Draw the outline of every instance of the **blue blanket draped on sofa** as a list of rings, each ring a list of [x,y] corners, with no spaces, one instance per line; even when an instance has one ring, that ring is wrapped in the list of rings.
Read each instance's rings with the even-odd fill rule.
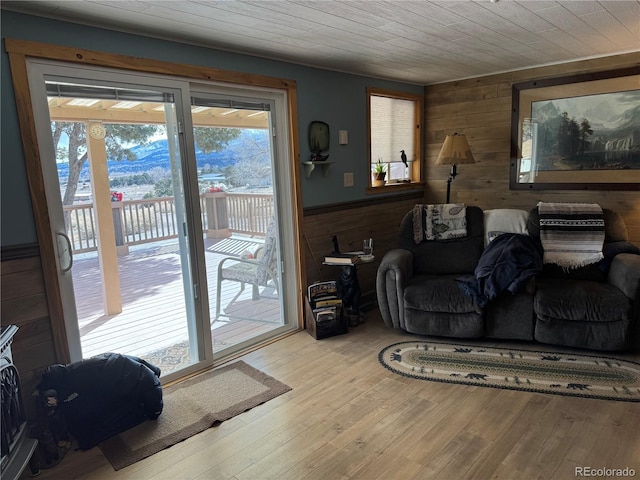
[[[457,278],[458,284],[463,291],[474,299],[482,309],[492,300],[505,291],[515,294],[531,277],[542,271],[542,255],[536,244],[528,235],[506,233],[499,236],[487,245],[480,258],[473,275]]]

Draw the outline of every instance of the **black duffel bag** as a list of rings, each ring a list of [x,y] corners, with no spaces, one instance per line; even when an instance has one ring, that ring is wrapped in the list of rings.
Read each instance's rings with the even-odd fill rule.
[[[159,368],[137,357],[113,353],[105,353],[84,360],[66,365],[58,364],[47,367],[37,387],[38,391],[55,390],[57,397],[57,407],[63,413],[67,429],[77,441],[80,449],[89,449],[108,438],[132,427],[148,419],[155,420],[163,410],[162,387],[159,379],[161,372]]]

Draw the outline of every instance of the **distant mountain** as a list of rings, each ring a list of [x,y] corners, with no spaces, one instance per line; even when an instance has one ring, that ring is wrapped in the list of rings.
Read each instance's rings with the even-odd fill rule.
[[[532,102],[532,113],[533,121],[537,123],[545,123],[551,119],[555,119],[561,115],[561,112],[554,102],[550,101],[540,102]]]
[[[598,129],[594,128],[594,135],[592,141],[592,148],[596,151],[624,151],[635,152],[636,159],[640,150],[640,105],[629,109],[614,118],[615,128],[606,129],[601,127]]]
[[[545,126],[546,131],[555,134],[561,123],[561,115],[564,111],[579,124],[585,117],[589,122],[593,132],[589,139],[592,143],[592,149],[598,151],[623,150],[638,150],[640,146],[640,108],[637,101],[640,97],[636,92],[628,92],[625,96],[635,100],[624,103],[615,104],[604,100],[591,104],[583,102],[588,106],[582,109],[575,108],[583,104],[561,100],[533,102],[532,113],[535,122]]]
[[[206,153],[196,149],[196,158],[197,168],[201,169],[206,166],[222,168],[236,164],[245,158],[258,156],[270,161],[268,131],[261,129],[243,129],[241,135],[230,143],[224,151]],[[107,159],[109,177],[138,174],[158,168],[167,170],[171,167],[167,139],[150,142],[145,145],[140,145],[130,148],[138,156],[134,161]],[[57,163],[60,181],[65,182],[68,175],[68,163]],[[90,176],[88,162],[84,166],[80,176],[80,181],[87,181]]]

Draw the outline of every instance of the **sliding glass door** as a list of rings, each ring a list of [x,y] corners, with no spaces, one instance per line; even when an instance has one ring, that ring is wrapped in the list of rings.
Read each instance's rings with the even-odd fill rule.
[[[143,357],[162,368],[167,381],[197,370],[219,358],[297,327],[295,302],[287,307],[286,298],[295,298],[297,279],[294,271],[284,276],[284,264],[295,265],[290,188],[279,194],[277,185],[290,185],[291,175],[287,157],[286,138],[278,138],[275,131],[287,129],[275,113],[285,105],[282,94],[216,86],[192,85],[182,80],[111,70],[29,61],[28,69],[52,238],[57,246],[59,282],[72,361],[110,351]]]

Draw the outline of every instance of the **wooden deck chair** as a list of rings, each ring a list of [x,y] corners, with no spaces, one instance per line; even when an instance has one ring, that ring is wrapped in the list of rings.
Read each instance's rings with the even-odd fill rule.
[[[277,269],[277,255],[276,226],[275,221],[271,220],[267,228],[264,244],[257,250],[254,258],[226,257],[222,259],[218,265],[216,307],[216,320],[221,314],[221,285],[223,280],[233,281],[241,283],[240,290],[229,303],[228,306],[235,302],[245,289],[245,284],[252,284],[252,299],[257,300],[260,296],[259,287],[271,286],[279,292]]]

